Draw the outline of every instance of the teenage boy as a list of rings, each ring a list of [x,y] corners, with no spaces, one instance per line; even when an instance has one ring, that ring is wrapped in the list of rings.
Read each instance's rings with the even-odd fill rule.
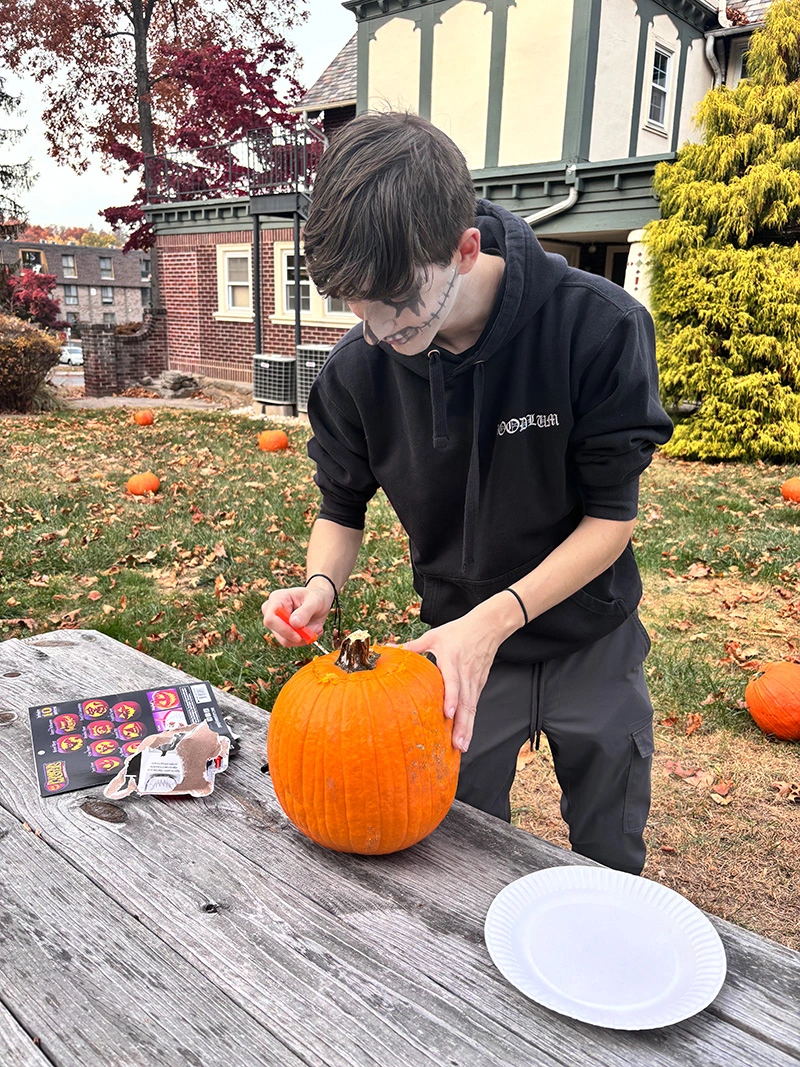
[[[313,435],[308,446],[323,499],[307,551],[307,586],[274,591],[263,606],[264,623],[285,647],[304,643],[275,613],[280,606],[290,610],[292,624],[321,632],[335,595],[352,571],[361,542],[367,503],[381,486],[408,535],[414,583],[429,632],[404,647],[434,653],[445,682],[444,714],[453,719],[453,743],[463,752],[457,798],[508,821],[517,753],[526,740],[548,735],[573,850],[614,868],[639,874],[646,858],[643,832],[649,809],[653,713],[642,671],[650,643],[636,611],[642,588],[630,541],[637,508],[638,481],[657,444],[669,439],[672,424],[659,403],[652,322],[645,308],[620,288],[544,252],[524,220],[475,196],[465,158],[450,139],[427,121],[408,113],[363,113],[338,134],[321,159],[304,239],[307,268],[321,294],[345,299],[362,322],[337,344],[314,383],[307,407]]]

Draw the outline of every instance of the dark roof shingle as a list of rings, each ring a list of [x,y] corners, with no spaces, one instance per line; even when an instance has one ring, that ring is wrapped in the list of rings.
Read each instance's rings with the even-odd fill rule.
[[[728,7],[741,12],[746,16],[748,25],[763,23],[765,19],[767,11],[771,4],[772,0],[729,0]]]
[[[337,105],[352,104],[356,102],[357,73],[357,63],[356,36],[355,34],[334,59],[304,96],[295,110],[318,110]]]

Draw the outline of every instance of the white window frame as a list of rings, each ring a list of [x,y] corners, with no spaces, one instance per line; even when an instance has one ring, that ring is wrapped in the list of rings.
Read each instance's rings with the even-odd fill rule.
[[[676,54],[675,46],[671,46],[661,39],[653,36],[648,53],[648,61],[646,71],[645,91],[643,95],[642,104],[644,112],[643,117],[643,129],[666,138],[671,137],[673,117],[674,93],[673,89]],[[665,55],[668,59],[666,87],[656,87],[653,78],[656,52]],[[664,103],[664,123],[659,123],[650,118],[650,111],[653,93],[656,88],[665,92]]]
[[[216,246],[217,292],[218,299],[217,310],[212,313],[212,317],[218,321],[224,321],[253,322],[252,244],[246,244],[220,244]],[[248,284],[251,304],[247,307],[231,307],[228,301],[228,279],[227,262],[229,258],[242,258],[246,258],[248,265]]]
[[[62,264],[62,273],[64,278],[77,278],[78,276],[76,257],[75,254],[61,254]],[[64,261],[68,259],[72,259],[72,265],[70,269],[70,273],[67,273],[68,269]]]
[[[100,275],[101,280],[114,280],[114,267],[113,258],[110,256],[98,256]],[[109,273],[104,273],[105,268],[101,265],[105,259],[109,265],[107,269],[111,272]]]
[[[111,286],[100,286],[101,304],[104,305],[112,305],[115,303],[114,296],[114,288]]]
[[[78,286],[75,284],[64,284],[64,299],[65,305],[76,306],[79,304],[79,297]]]
[[[273,245],[274,265],[274,312],[269,321],[275,324],[293,324],[295,320],[295,311],[287,309],[285,297],[287,282],[293,281],[293,271],[290,277],[287,265],[288,258],[294,255],[294,243],[290,241],[277,241]],[[302,325],[349,329],[360,321],[351,311],[337,312],[329,310],[328,300],[319,293],[314,284],[309,277],[310,308],[306,311],[301,309],[301,321]],[[300,255],[304,257],[304,247],[300,244]]]
[[[744,55],[749,51],[751,42],[749,37],[746,39],[734,39],[731,44],[729,60],[726,75],[726,84],[729,88],[734,89],[742,79],[742,72],[744,64]]]

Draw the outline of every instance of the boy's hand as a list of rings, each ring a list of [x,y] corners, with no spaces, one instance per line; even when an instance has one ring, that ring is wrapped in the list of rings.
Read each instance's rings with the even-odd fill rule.
[[[314,632],[317,637],[322,633],[326,619],[332,605],[332,590],[326,593],[325,589],[315,585],[275,590],[262,605],[262,614],[265,628],[271,630],[277,642],[284,647],[294,647],[303,646],[309,643],[291,627],[305,627]],[[290,616],[291,626],[279,618],[276,612],[278,608],[283,608]]]
[[[434,654],[445,684],[444,714],[453,720],[453,746],[466,753],[472,736],[477,704],[500,644],[517,629],[519,609],[511,596],[489,600],[478,606],[462,618],[435,628],[416,640],[405,643],[402,647],[417,653],[429,651]]]

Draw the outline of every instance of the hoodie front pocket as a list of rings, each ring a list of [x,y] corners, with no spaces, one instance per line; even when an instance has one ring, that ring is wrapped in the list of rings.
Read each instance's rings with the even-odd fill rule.
[[[531,560],[493,578],[481,580],[474,580],[427,575],[417,571],[423,585],[421,621],[437,626],[461,617],[475,607],[531,572],[553,550],[551,545]]]

